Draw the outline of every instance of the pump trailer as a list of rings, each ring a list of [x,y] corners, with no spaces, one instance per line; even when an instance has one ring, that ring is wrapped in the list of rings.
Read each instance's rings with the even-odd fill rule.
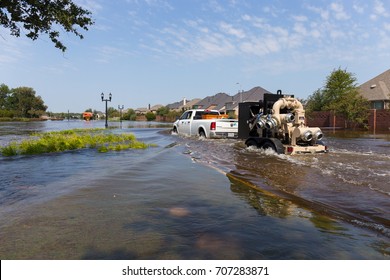
[[[238,138],[242,139],[246,139],[245,143],[248,147],[253,146],[265,149],[272,149],[280,154],[288,154],[290,155],[304,153],[326,153],[328,150],[322,141],[323,134],[320,128],[306,126],[305,112],[302,103],[292,95],[282,95],[281,90],[277,90],[277,94],[265,93],[263,99],[258,102],[247,102],[239,103],[238,134]]]

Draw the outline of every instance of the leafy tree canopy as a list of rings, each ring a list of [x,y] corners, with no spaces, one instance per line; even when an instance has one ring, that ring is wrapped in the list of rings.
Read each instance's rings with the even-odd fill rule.
[[[335,70],[328,76],[323,90],[324,104],[324,109],[340,112],[344,111],[344,108],[349,101],[348,98],[357,98],[359,94],[357,90],[357,85],[355,76],[353,74],[339,68],[340,69]]]
[[[35,90],[29,87],[19,87],[12,90],[8,101],[9,107],[15,111],[21,117],[25,117],[29,118],[34,117],[38,117],[46,111],[47,107],[40,96],[36,96]]]
[[[324,94],[322,90],[321,89],[317,89],[313,94],[308,97],[308,98],[305,102],[306,104],[305,109],[310,112],[313,111],[322,111],[325,107]]]
[[[147,112],[145,115],[145,116],[147,120],[148,121],[152,121],[156,119],[156,115],[155,114],[151,112]]]
[[[91,12],[76,5],[70,0],[0,0],[0,25],[10,30],[10,34],[19,38],[22,29],[26,31],[26,36],[34,41],[42,34],[47,34],[57,48],[65,52],[66,46],[60,40],[60,33],[57,27],[62,27],[66,32],[74,34],[82,40],[84,36],[80,33],[79,28],[88,30],[88,26],[95,24],[91,18]]]
[[[156,114],[160,116],[166,115],[168,114],[170,110],[167,106],[162,106],[164,107],[161,107],[156,110]]]
[[[5,116],[13,117],[11,116],[19,117],[32,118],[41,116],[47,109],[47,107],[40,96],[36,96],[35,90],[29,87],[21,87],[10,89],[4,84],[0,84],[0,108],[1,110],[0,117]]]
[[[6,105],[8,95],[9,95],[11,91],[8,86],[4,84],[0,84],[0,109],[5,109],[7,104]]]
[[[134,120],[132,121],[136,120],[136,114],[134,110],[132,109],[127,109],[127,111],[123,114],[122,119],[127,120]]]
[[[306,107],[307,111],[327,111],[329,110],[344,116],[349,121],[353,123],[362,124],[366,121],[368,116],[369,102],[359,94],[356,81],[355,75],[340,68],[333,70],[326,80],[324,87],[315,91],[312,95],[310,95],[306,103]]]

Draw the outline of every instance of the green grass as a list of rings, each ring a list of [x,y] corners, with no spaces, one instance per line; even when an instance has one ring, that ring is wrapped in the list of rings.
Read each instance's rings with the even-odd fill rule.
[[[75,129],[71,130],[67,130],[34,134],[28,139],[23,140],[19,142],[12,142],[5,146],[0,148],[0,152],[3,156],[32,155],[68,151],[88,148],[95,149],[100,152],[117,151],[132,149],[145,149],[153,145],[146,144],[137,140],[133,134],[119,134],[107,133],[107,130],[103,129]]]

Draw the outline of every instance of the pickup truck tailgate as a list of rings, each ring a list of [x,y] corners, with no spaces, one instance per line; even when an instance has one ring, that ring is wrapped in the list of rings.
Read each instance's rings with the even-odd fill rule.
[[[236,138],[238,135],[238,121],[235,119],[221,119],[216,121],[216,128],[214,132],[215,132],[215,136],[232,138]]]

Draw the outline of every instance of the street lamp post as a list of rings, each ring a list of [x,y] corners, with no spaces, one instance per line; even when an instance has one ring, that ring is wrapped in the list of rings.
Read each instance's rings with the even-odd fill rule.
[[[122,128],[122,110],[124,109],[124,105],[120,105],[122,106],[118,105],[118,109],[120,110],[120,128]]]
[[[101,96],[102,102],[105,102],[105,128],[108,128],[108,113],[107,102],[110,101],[111,103],[112,95],[111,93],[109,93],[109,97],[108,99],[104,99],[104,93],[101,93]]]

